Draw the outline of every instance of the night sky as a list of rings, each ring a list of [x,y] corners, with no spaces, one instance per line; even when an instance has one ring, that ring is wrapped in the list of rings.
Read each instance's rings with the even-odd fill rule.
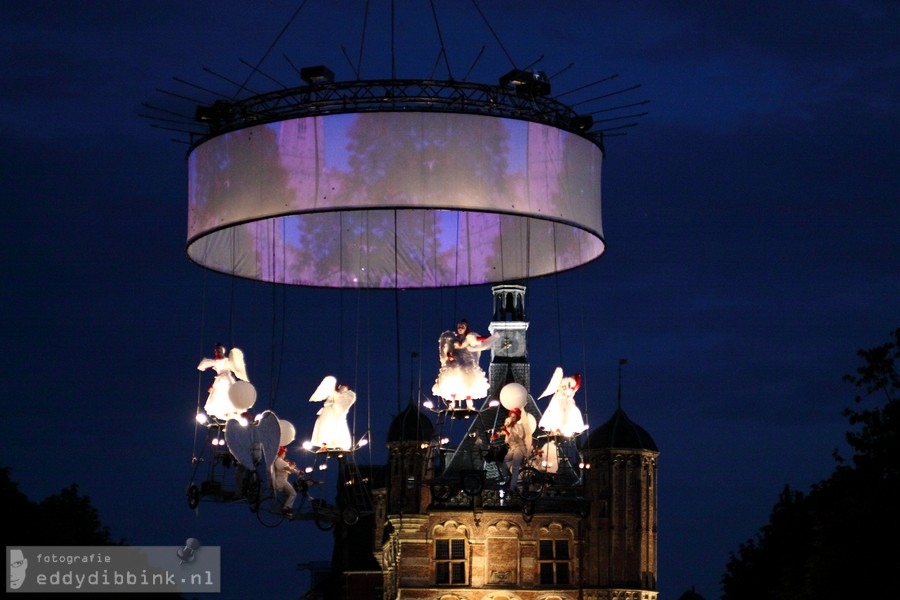
[[[567,101],[643,84],[620,103],[651,100],[627,135],[607,138],[603,177],[604,257],[580,269],[527,283],[533,396],[542,391],[557,364],[585,378],[580,393],[593,428],[616,410],[618,358],[629,359],[622,372],[622,405],[628,416],[650,432],[659,448],[659,584],[663,599],[673,600],[692,585],[707,598],[717,598],[727,556],[762,526],[785,483],[802,490],[829,475],[848,426],[840,411],[852,403],[854,390],[840,379],[857,366],[856,349],[881,344],[900,323],[900,6],[893,2],[615,3],[482,0],[479,5],[502,43],[502,48],[469,2],[435,2],[451,72],[459,80],[486,47],[467,80],[494,84],[511,66],[535,65],[553,77],[554,94],[618,73],[620,78]],[[324,376],[332,373],[357,389],[356,436],[371,428],[372,442],[358,461],[382,463],[387,422],[420,388],[429,392],[438,367],[437,336],[463,317],[484,334],[491,317],[491,287],[396,292],[278,288],[208,272],[186,258],[187,168],[184,135],[151,126],[144,103],[192,115],[194,105],[158,90],[162,88],[208,102],[210,94],[177,82],[174,77],[229,94],[235,88],[203,67],[263,92],[277,87],[240,60],[293,85],[302,84],[290,66],[328,65],[340,80],[378,78],[391,77],[390,2],[372,1],[362,50],[364,2],[309,0],[279,38],[302,1],[15,1],[0,3],[0,104],[3,285],[2,306],[3,451],[0,458],[28,497],[37,501],[76,481],[116,537],[132,545],[180,545],[188,536],[223,548],[223,598],[245,598],[265,588],[272,598],[295,598],[308,584],[296,563],[330,558],[330,537],[304,522],[264,529],[244,505],[187,507],[184,491],[190,481],[195,409],[213,377],[194,368],[218,340],[243,348],[259,398],[256,409],[272,408],[302,433],[311,430],[317,407],[306,401]],[[400,78],[449,78],[428,2],[396,2],[395,69]]]

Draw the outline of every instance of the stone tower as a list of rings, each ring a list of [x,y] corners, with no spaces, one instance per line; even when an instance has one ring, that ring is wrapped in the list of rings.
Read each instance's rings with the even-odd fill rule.
[[[492,468],[486,445],[478,444],[484,426],[505,416],[502,406],[483,408],[478,418],[472,418],[465,451],[455,448],[456,457],[465,455],[466,469],[438,471],[427,449],[442,434],[427,416],[428,410],[411,405],[393,420],[388,436],[389,460],[382,479],[373,486],[374,509],[373,523],[365,535],[381,572],[381,585],[368,584],[370,592],[386,599],[477,600],[656,600],[656,447],[651,437],[618,409],[602,427],[569,443],[578,463],[548,479],[538,495],[511,494],[503,489],[503,466]],[[530,382],[524,285],[505,285],[493,287],[493,316],[489,332],[498,337],[490,356],[491,398],[496,398],[500,388],[511,380],[527,386]],[[529,410],[537,405],[529,396]]]
[[[593,507],[586,520],[583,577],[586,589],[596,590],[584,598],[606,598],[654,600],[657,596],[657,461],[659,452],[651,436],[627,417],[619,407],[607,422],[591,433],[584,448],[584,458],[591,466],[585,489]]]

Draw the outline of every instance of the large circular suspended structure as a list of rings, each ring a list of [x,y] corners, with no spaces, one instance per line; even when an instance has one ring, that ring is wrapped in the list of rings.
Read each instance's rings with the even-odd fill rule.
[[[238,277],[282,284],[342,288],[434,288],[521,280],[575,268],[599,257],[605,249],[601,224],[601,189],[602,137],[589,133],[591,119],[548,97],[534,74],[518,71],[498,86],[445,81],[397,80],[334,83],[328,80],[236,101],[198,107],[196,119],[209,125],[209,133],[192,142],[189,154],[189,207],[187,253],[191,260],[210,269]]]

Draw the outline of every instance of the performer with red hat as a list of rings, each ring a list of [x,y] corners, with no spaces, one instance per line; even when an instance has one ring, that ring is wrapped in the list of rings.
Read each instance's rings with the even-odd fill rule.
[[[504,435],[509,448],[505,457],[504,461],[510,474],[509,487],[512,492],[516,490],[518,477],[521,466],[525,458],[531,451],[531,444],[530,435],[521,422],[522,416],[521,408],[516,407],[511,409],[508,416],[500,430],[493,435],[492,440]]]

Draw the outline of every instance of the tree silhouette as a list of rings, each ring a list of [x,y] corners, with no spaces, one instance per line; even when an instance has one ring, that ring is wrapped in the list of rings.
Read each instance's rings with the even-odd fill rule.
[[[678,600],[704,600],[703,596],[696,592],[695,588],[692,584],[691,589],[686,591],[678,597]]]
[[[851,466],[836,452],[837,467],[829,478],[813,486],[807,495],[785,488],[770,515],[769,523],[731,555],[722,579],[723,600],[758,598],[800,600],[818,598],[858,597],[883,597],[895,591],[892,575],[896,567],[896,552],[887,548],[900,534],[900,434],[900,419],[897,394],[900,384],[897,363],[900,356],[900,329],[896,329],[887,343],[857,353],[864,363],[853,374],[844,377],[857,388],[856,407],[843,411],[854,429],[847,433],[847,440],[854,453]]]
[[[20,491],[17,483],[11,479],[11,470],[3,466],[0,470],[0,498],[4,507],[4,518],[3,535],[5,545],[39,546],[44,545],[108,545],[113,544],[109,528],[101,524],[97,510],[91,505],[90,498],[79,494],[77,484],[73,484],[37,503],[32,502]]]

